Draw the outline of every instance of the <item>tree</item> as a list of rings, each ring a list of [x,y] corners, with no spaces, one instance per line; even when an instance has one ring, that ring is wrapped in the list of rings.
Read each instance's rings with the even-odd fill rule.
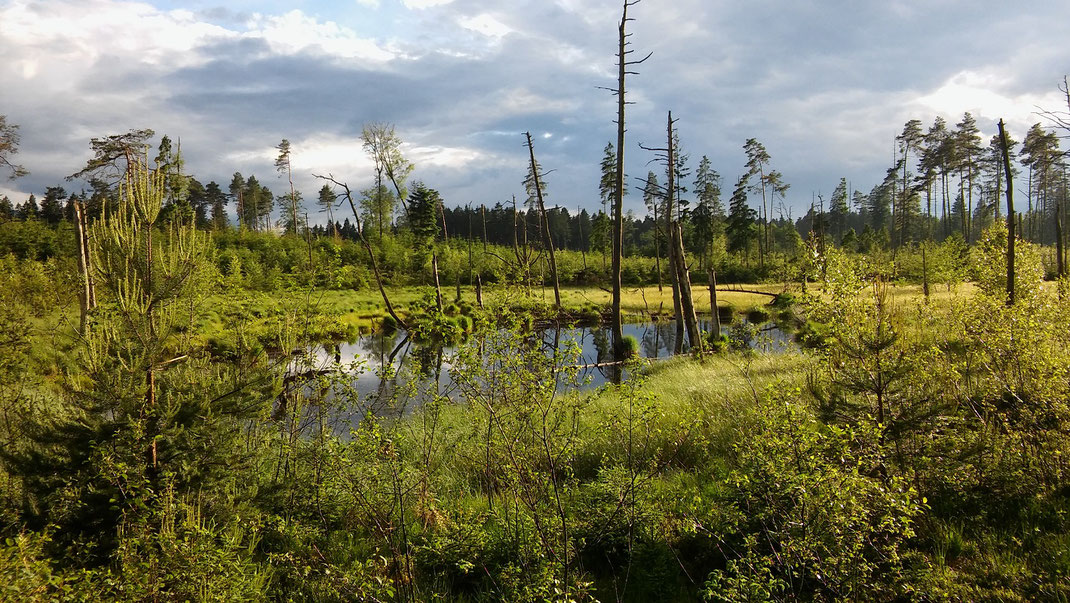
[[[327,212],[329,221],[332,225],[334,236],[338,237],[338,228],[333,216],[333,208],[338,197],[328,184],[324,184],[321,188],[318,195],[317,204],[321,207],[320,212]]]
[[[63,212],[62,201],[67,195],[66,191],[61,187],[53,186],[46,189],[44,197],[41,202],[40,207],[40,218],[51,226],[57,225],[63,218]]]
[[[600,198],[603,206],[602,211],[608,214],[611,210],[610,204],[613,198],[615,192],[616,180],[616,154],[612,142],[608,142],[604,150],[603,158],[600,165],[601,175],[599,186]]]
[[[417,181],[413,185],[413,189],[409,197],[409,227],[418,242],[418,246],[423,250],[428,250],[432,245],[438,230],[436,223],[438,209],[442,203],[440,195],[436,190],[428,188],[421,182]]]
[[[743,253],[746,260],[751,242],[758,238],[759,232],[756,222],[756,212],[747,205],[747,193],[749,186],[749,173],[739,176],[731,197],[726,231],[729,251]]]
[[[1007,182],[1006,193],[1008,213],[1007,222],[1007,282],[1006,286],[1008,306],[1014,305],[1015,299],[1015,214],[1013,202],[1013,189],[1012,170],[1010,160],[1010,147],[1002,118],[998,122],[999,134]]]
[[[301,227],[307,226],[303,218],[304,213],[297,210],[302,207],[302,197],[300,191],[294,191],[276,196],[277,203],[282,207],[289,210],[284,213],[285,217],[282,221],[285,232],[296,235]]]
[[[896,226],[899,236],[899,245],[903,245],[910,225],[910,218],[918,211],[911,205],[915,197],[915,193],[908,184],[908,177],[909,155],[911,151],[919,152],[924,139],[921,129],[921,122],[916,119],[911,119],[904,125],[904,129],[896,138],[899,150],[902,155],[901,161],[902,167],[902,183],[898,203],[898,210],[894,211]]]
[[[833,192],[829,204],[829,218],[832,226],[835,230],[837,243],[842,245],[842,239],[846,225],[847,218],[849,214],[847,184],[846,178],[842,178]]]
[[[23,475],[26,494],[40,520],[65,527],[70,538],[114,535],[117,523],[134,518],[152,526],[154,510],[163,504],[167,491],[180,498],[203,487],[207,492],[234,476],[233,469],[239,455],[236,436],[259,409],[251,394],[220,377],[218,364],[196,353],[191,329],[208,289],[210,243],[190,225],[176,224],[166,230],[157,228],[166,189],[165,174],[148,168],[145,156],[132,158],[120,186],[116,211],[107,212],[92,228],[92,270],[101,286],[102,308],[82,337],[84,364],[77,380],[67,381],[65,412],[42,418],[30,433],[34,448],[5,456],[15,471]],[[77,499],[75,506],[61,502]]]
[[[541,172],[535,157],[530,132],[525,132],[526,143],[529,150],[530,164],[529,176],[536,196],[538,210],[541,216],[543,236],[549,256],[551,276],[554,289],[556,309],[560,312],[562,308],[555,250],[550,225],[545,206]]]
[[[973,194],[978,162],[982,150],[980,132],[975,120],[970,113],[966,112],[953,133],[954,153],[955,164],[959,172],[960,191],[965,207],[961,223],[963,235],[967,243],[971,242],[972,232],[972,225],[970,219],[973,212]]]
[[[673,187],[672,196],[675,200],[676,220],[680,222],[688,221],[690,203],[682,197],[688,190],[684,185],[684,181],[690,174],[690,169],[686,165],[690,155],[682,151],[679,138],[679,132],[678,128],[673,128],[673,134],[671,139],[673,164]]]
[[[35,195],[31,194],[24,204],[21,204],[18,213],[20,220],[38,219],[39,215],[39,207]]]
[[[226,207],[228,200],[227,194],[223,192],[218,183],[211,181],[204,187],[205,199],[205,206],[208,211],[209,220],[212,229],[217,230],[221,230],[226,228],[228,224],[226,212]]]
[[[761,192],[762,198],[761,213],[758,217],[761,222],[764,234],[759,241],[760,261],[764,266],[764,256],[769,250],[770,245],[769,226],[769,208],[777,195],[783,196],[790,186],[782,182],[782,175],[778,172],[767,169],[772,158],[761,143],[752,137],[744,143],[744,150],[748,160],[745,166],[749,169],[748,176],[758,176],[758,182],[751,184],[753,192]]]
[[[378,123],[370,123],[363,126],[361,136],[364,151],[372,157],[375,167],[375,188],[371,189],[378,195],[384,190],[384,177],[393,184],[396,200],[401,202],[403,210],[407,213],[408,209],[404,202],[407,197],[406,182],[414,167],[401,153],[401,140],[392,124]],[[382,236],[384,216],[380,214],[379,235]],[[384,201],[378,198],[375,203],[379,207],[384,207]],[[393,206],[390,205],[390,214],[387,218],[392,220]]]
[[[721,176],[714,170],[708,157],[704,155],[701,159],[698,167],[693,185],[697,200],[697,205],[703,205],[707,206],[709,214],[715,218],[724,217],[724,207],[721,201]]]
[[[266,218],[270,216],[273,205],[273,198],[270,190],[262,186],[254,176],[250,175],[240,190],[240,203],[242,211],[241,221],[255,230],[261,230],[264,224],[268,224]]]
[[[28,171],[22,166],[13,163],[11,157],[18,153],[18,148],[20,140],[20,136],[18,132],[19,126],[15,124],[9,124],[5,115],[0,114],[0,167],[4,167],[10,172],[8,176],[11,180],[27,175]]]
[[[235,172],[228,188],[230,198],[235,202],[236,208],[236,215],[238,222],[239,229],[248,228],[248,223],[245,218],[246,214],[244,199],[245,180],[240,172]]]
[[[627,16],[629,7],[638,4],[640,0],[624,0],[621,19],[618,26],[618,43],[617,64],[618,70],[617,87],[613,91],[617,98],[617,132],[613,219],[611,328],[615,356],[622,360],[624,349],[624,340],[621,310],[621,270],[622,264],[624,223],[623,218],[624,172],[625,122],[626,90],[625,83],[626,75],[636,73],[629,71],[629,67],[640,64],[647,60],[651,55],[635,61],[629,61],[628,57],[633,51],[628,49],[626,26],[631,19]]]
[[[275,166],[276,170],[280,175],[284,173],[287,177],[289,185],[290,191],[289,195],[280,196],[280,198],[289,209],[291,216],[290,220],[287,224],[287,231],[296,235],[298,226],[298,208],[300,199],[294,188],[292,177],[291,156],[291,147],[290,142],[286,139],[282,139],[280,143],[276,148],[279,152],[275,162]]]
[[[643,187],[643,198],[645,206],[652,215],[654,236],[654,255],[659,291],[663,291],[663,280],[661,266],[662,247],[661,242],[661,234],[662,228],[658,213],[659,206],[663,206],[664,193],[658,183],[657,175],[653,171],[649,171]]]
[[[127,133],[91,139],[90,144],[93,156],[82,170],[67,177],[68,181],[76,179],[97,180],[110,184],[120,182],[138,160],[146,155],[149,147],[148,141],[156,134],[152,129],[129,130]]]
[[[1062,230],[1062,209],[1061,197],[1056,188],[1061,179],[1062,154],[1059,149],[1059,141],[1054,132],[1045,131],[1038,122],[1031,127],[1022,143],[1021,163],[1029,168],[1030,179],[1029,194],[1029,210],[1030,224],[1034,222],[1033,199],[1041,213],[1048,213],[1049,206],[1056,206],[1052,213],[1058,230]],[[1060,233],[1056,233],[1057,255],[1061,255],[1062,243]],[[1009,150],[1013,151],[1013,141],[1007,141]],[[1062,265],[1063,260],[1058,257],[1057,262]]]
[[[363,214],[365,222],[371,221],[377,225],[378,238],[382,238],[385,224],[390,224],[398,200],[394,192],[384,185],[379,185],[360,191],[361,197],[359,201]]]
[[[193,219],[194,213],[191,201],[191,177],[184,175],[184,160],[182,159],[180,142],[174,150],[171,139],[165,135],[161,139],[158,150],[158,154],[155,159],[156,169],[163,174],[165,191],[164,196],[165,201],[164,206],[168,219],[177,219],[187,222]]]

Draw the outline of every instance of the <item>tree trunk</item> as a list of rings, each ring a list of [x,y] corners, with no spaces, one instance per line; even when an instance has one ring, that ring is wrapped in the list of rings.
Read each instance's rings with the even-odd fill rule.
[[[1001,118],[998,123],[1004,166],[1007,181],[1006,196],[1008,209],[1007,216],[1007,296],[1007,306],[1013,305],[1015,301],[1015,215],[1013,203],[1013,191],[1012,176],[1008,144],[1004,128],[1004,123]]]
[[[717,301],[716,282],[716,278],[715,269],[711,266],[708,271],[709,286],[711,310],[711,333],[714,340],[719,339],[721,330],[718,305]]]
[[[676,268],[676,248],[672,241],[671,233],[675,231],[671,229],[669,232],[670,239],[668,247],[668,253],[669,269],[673,294],[673,300],[676,334],[674,345],[674,354],[680,354],[683,350],[683,343],[685,331],[684,322],[684,313],[682,305],[682,300],[679,271]]]
[[[547,247],[555,298],[555,306],[560,314],[562,307],[555,251],[541,188],[541,178],[537,171],[537,169],[530,132],[525,132],[527,143],[529,149],[530,161],[541,219],[544,241]]]
[[[703,348],[701,334],[699,329],[695,310],[690,282],[689,272],[686,261],[682,238],[682,226],[677,222],[673,233],[674,255],[680,288],[681,305],[684,315],[684,320],[692,352],[698,354],[701,358],[703,355]]]
[[[482,228],[482,235],[483,251],[486,252],[487,250],[487,228],[486,217],[485,204],[481,204]]]
[[[661,246],[660,235],[660,225],[658,221],[657,208],[657,201],[653,205],[653,214],[655,245],[655,260],[658,285],[658,291],[663,292],[663,278],[660,261]]]
[[[79,267],[83,277],[83,289],[80,307],[80,330],[84,335],[86,328],[87,318],[92,298],[90,269],[87,240],[85,213],[81,202],[75,201],[74,206],[76,219],[79,253]]]
[[[443,310],[443,306],[441,289],[440,284],[437,257],[437,252],[432,250],[432,266],[433,276],[436,294],[436,305],[440,314]]]
[[[627,12],[629,1],[624,0],[621,18],[618,29],[618,67],[617,98],[618,102],[617,123],[616,167],[614,192],[612,258],[611,279],[612,283],[611,328],[615,360],[623,360],[623,330],[621,308],[621,293],[622,283],[621,279],[623,236],[624,156],[625,140],[625,82],[627,70],[626,49],[627,40],[626,25],[628,21]]]

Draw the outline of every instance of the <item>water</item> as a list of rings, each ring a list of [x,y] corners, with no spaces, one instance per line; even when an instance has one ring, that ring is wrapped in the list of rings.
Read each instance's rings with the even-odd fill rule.
[[[451,395],[453,386],[449,375],[456,347],[415,343],[403,329],[388,333],[381,332],[363,336],[353,342],[327,346],[316,351],[324,361],[331,358],[356,367],[349,380],[351,391],[370,401],[391,399],[400,384],[415,383],[417,392],[427,392],[437,384],[439,394]],[[611,372],[617,367],[595,366],[612,361],[610,327],[602,325],[568,327],[549,327],[540,330],[539,334],[548,355],[555,347],[574,341],[578,348],[576,364],[581,365],[582,388],[599,387],[611,379]],[[722,330],[737,347],[749,347],[761,353],[782,353],[795,347],[791,334],[772,323],[752,324],[743,319],[728,325],[722,325]],[[676,340],[676,324],[672,321],[624,324],[624,334],[634,337],[639,342],[639,353],[643,358],[656,359],[673,356]],[[709,319],[700,320],[700,328],[705,332],[710,328]],[[688,351],[685,338],[684,351]],[[411,396],[399,395],[403,399]]]

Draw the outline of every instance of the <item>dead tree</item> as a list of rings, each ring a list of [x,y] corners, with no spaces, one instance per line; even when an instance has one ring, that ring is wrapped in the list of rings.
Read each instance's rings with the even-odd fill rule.
[[[79,201],[74,201],[74,206],[76,217],[77,232],[79,252],[79,268],[83,278],[83,289],[81,302],[80,329],[84,334],[86,328],[88,312],[96,306],[95,285],[92,275],[92,263],[88,235],[88,228],[85,210],[83,203]]]
[[[1009,156],[1009,148],[1003,120],[1001,118],[998,124],[1003,160],[1007,183],[1006,191],[1007,209],[1007,296],[1007,306],[1014,305],[1015,299],[1015,216],[1013,204],[1013,196],[1012,173]]]
[[[629,61],[627,56],[635,52],[628,49],[626,25],[631,20],[628,16],[628,7],[638,4],[640,0],[624,0],[621,19],[618,28],[618,72],[617,87],[609,90],[617,96],[617,133],[615,187],[613,213],[612,274],[612,291],[611,328],[615,355],[619,360],[623,355],[623,332],[621,306],[622,283],[621,279],[623,240],[624,153],[625,135],[626,75],[637,75],[637,72],[629,71],[629,67],[643,63],[652,55],[650,54],[639,60]]]
[[[530,162],[539,210],[543,227],[544,242],[547,248],[554,291],[556,307],[559,313],[562,308],[555,251],[542,192],[541,176],[538,172],[538,166],[535,160],[532,141],[530,132],[525,132],[526,142],[529,152]]]
[[[358,237],[368,256],[373,269],[373,273],[388,313],[399,326],[407,330],[407,325],[395,311],[390,301],[384,286],[382,278],[374,252],[363,234],[363,228],[361,220],[353,199],[352,193],[347,183],[341,182],[334,178],[332,173],[325,176],[313,174],[317,178],[328,181],[343,188],[345,198],[348,202],[354,216]]]
[[[686,327],[692,352],[697,354],[701,357],[703,353],[703,344],[693,301],[689,272],[683,247],[682,230],[680,223],[676,221],[673,232],[673,248],[674,270],[677,276],[681,301],[681,307],[683,314],[683,321]]]
[[[721,330],[716,287],[717,287],[715,270],[711,265],[708,271],[709,288],[711,309],[711,334],[714,340],[719,339]]]
[[[675,239],[675,233],[678,226],[678,220],[674,220],[672,209],[676,202],[675,196],[678,189],[675,180],[675,169],[676,163],[674,139],[674,121],[670,110],[667,119],[667,146],[662,148],[653,148],[640,144],[640,148],[657,153],[654,161],[664,161],[666,166],[667,180],[665,189],[657,188],[663,192],[666,204],[665,224],[668,241],[668,257],[673,295],[674,312],[676,319],[676,328],[675,353],[681,353],[683,349],[683,341],[686,328],[692,346],[700,345],[696,338],[691,335],[687,307],[691,307],[690,315],[694,316],[693,301],[690,291],[689,277],[686,271],[686,261],[683,255],[682,239],[678,250]]]

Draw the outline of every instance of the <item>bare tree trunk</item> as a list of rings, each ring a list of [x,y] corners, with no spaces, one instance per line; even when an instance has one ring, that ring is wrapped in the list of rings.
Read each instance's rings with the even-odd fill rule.
[[[481,310],[484,308],[482,290],[481,277],[478,273],[475,278],[475,288],[477,303]]]
[[[623,213],[622,209],[624,188],[625,109],[625,82],[627,71],[626,52],[627,36],[626,32],[628,1],[623,2],[622,16],[618,29],[618,67],[617,98],[618,102],[617,123],[616,168],[613,201],[612,263],[611,272],[612,291],[611,312],[611,328],[615,360],[623,360],[623,330],[621,310],[621,280],[623,233]]]
[[[674,345],[674,354],[680,354],[683,350],[683,341],[685,332],[681,290],[679,273],[676,267],[676,246],[672,244],[671,233],[675,231],[670,229],[669,234],[670,238],[668,252],[669,271],[670,271],[674,310],[676,333]]]
[[[85,333],[88,311],[90,310],[92,300],[91,285],[92,279],[90,273],[89,252],[87,234],[87,227],[84,208],[81,202],[75,200],[74,205],[76,218],[79,253],[79,267],[83,277],[84,284],[80,311],[80,332]]]
[[[311,272],[313,268],[313,251],[310,227],[308,223],[308,216],[306,211],[305,215],[306,221],[306,240],[308,249],[309,271]],[[295,235],[297,232],[297,227],[295,221]]]
[[[487,250],[487,226],[486,217],[485,204],[481,204],[482,226],[482,235],[483,251],[486,252]]]
[[[708,271],[709,287],[711,310],[711,334],[716,341],[720,336],[721,328],[717,298],[716,285],[717,287],[715,269],[711,266]]]
[[[1007,305],[1013,305],[1015,301],[1015,215],[1013,203],[1013,191],[1012,176],[1007,138],[1004,128],[1004,123],[1002,119],[998,122],[1005,172],[1007,181],[1006,196],[1008,209],[1007,226],[1007,292],[1008,296]]]
[[[690,283],[690,279],[682,239],[682,226],[677,222],[673,234],[673,243],[675,250],[675,268],[678,275],[681,304],[684,316],[684,322],[687,330],[692,352],[697,354],[701,357],[703,353],[702,339],[697,320]]]
[[[555,305],[559,313],[562,309],[555,251],[541,188],[541,177],[537,169],[530,132],[525,132],[530,158],[530,163],[534,181],[543,230],[544,241],[547,247],[555,298]]]
[[[658,291],[663,292],[663,279],[660,261],[660,249],[661,245],[660,236],[660,225],[658,221],[657,208],[657,201],[653,205],[653,214],[655,245],[655,260],[658,283]]]
[[[638,4],[639,0],[624,0],[621,19],[618,28],[618,77],[616,93],[618,103],[617,112],[617,133],[614,205],[612,257],[612,286],[611,327],[615,359],[623,361],[624,343],[621,307],[621,297],[622,285],[621,278],[623,242],[624,153],[625,137],[626,75],[630,73],[627,68],[644,62],[650,55],[638,61],[628,61],[626,56],[633,51],[627,50],[627,40],[626,25],[630,20],[627,15],[628,7]]]
[[[440,313],[443,311],[443,306],[441,289],[440,284],[437,257],[437,252],[433,250],[432,253],[432,267],[434,282],[436,293],[436,304],[437,308]]]
[[[673,209],[676,204],[675,195],[676,190],[675,179],[675,157],[673,141],[673,121],[669,110],[667,117],[667,146],[665,147],[667,171],[666,201],[666,242],[669,249],[668,259],[672,278],[674,310],[676,321],[676,340],[674,346],[675,353],[682,353],[685,328],[686,313],[683,303],[683,291],[682,274],[679,269],[677,256],[678,250],[675,243],[676,221],[673,220]],[[676,218],[679,219],[679,211]]]

